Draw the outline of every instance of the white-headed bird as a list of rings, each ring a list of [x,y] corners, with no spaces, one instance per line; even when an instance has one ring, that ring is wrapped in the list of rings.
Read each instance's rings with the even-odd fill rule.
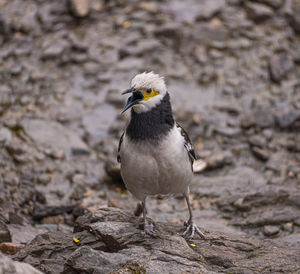
[[[145,234],[154,235],[154,229],[153,224],[149,223],[146,218],[146,197],[150,195],[165,194],[184,194],[187,203],[190,217],[186,224],[186,229],[183,235],[192,238],[195,232],[204,238],[203,234],[193,221],[193,216],[189,198],[189,185],[191,182],[193,174],[193,163],[196,157],[192,144],[185,130],[174,121],[170,100],[170,96],[167,90],[164,79],[158,75],[151,72],[145,72],[135,76],[131,82],[131,87],[122,94],[130,94],[127,103],[122,112],[122,113],[131,108],[131,115],[129,124],[120,139],[118,153],[118,160],[121,164],[121,175],[127,188],[135,197],[141,201],[143,206],[144,226]]]

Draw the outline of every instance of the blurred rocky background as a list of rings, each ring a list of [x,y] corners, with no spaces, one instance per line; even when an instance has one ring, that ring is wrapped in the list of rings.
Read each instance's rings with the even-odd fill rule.
[[[299,272],[300,235],[300,0],[168,0],[163,1],[113,0],[0,0],[0,250],[7,255],[0,255],[0,273],[12,268],[18,273],[34,273],[30,265],[21,264],[15,260],[27,262],[46,273],[134,273],[156,273],[160,270],[182,273],[188,271],[246,273],[272,273],[276,272],[295,273]],[[198,155],[206,164],[206,168],[194,176],[191,196],[197,224],[209,235],[208,240],[195,240],[195,249],[178,235],[188,214],[185,202],[180,196],[167,199],[161,197],[149,199],[149,216],[162,226],[162,233],[167,239],[163,247],[159,245],[162,241],[141,238],[138,230],[132,226],[137,202],[123,187],[116,160],[118,142],[127,118],[118,116],[125,100],[119,93],[128,88],[130,80],[138,72],[153,71],[166,77],[176,119],[185,127],[194,143]],[[173,235],[165,226],[177,227],[178,233]],[[151,248],[158,257],[147,260]]]

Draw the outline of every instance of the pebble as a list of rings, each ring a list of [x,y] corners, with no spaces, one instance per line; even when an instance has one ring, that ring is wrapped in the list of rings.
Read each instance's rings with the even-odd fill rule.
[[[213,169],[220,168],[227,164],[230,164],[232,161],[232,156],[230,152],[229,151],[225,152],[221,151],[222,152],[214,152],[208,157],[205,160],[208,169]]]
[[[108,90],[106,97],[106,102],[111,104],[117,107],[123,107],[125,102],[124,101],[124,97],[121,95],[120,90],[114,89],[110,89],[112,90]]]
[[[286,51],[282,51],[280,52],[275,54],[270,58],[269,65],[269,69],[270,77],[275,83],[279,83],[288,76],[289,72],[292,70],[293,66],[293,61]]]
[[[17,253],[20,249],[24,248],[25,245],[21,244],[8,242],[5,242],[0,244],[0,249],[4,254],[13,255]]]
[[[253,117],[251,119],[253,120],[254,124],[261,128],[266,128],[273,127],[275,122],[274,119],[272,112],[272,111],[269,106],[265,106],[263,107],[259,107],[255,109],[252,113]]]
[[[257,147],[252,147],[251,150],[256,157],[261,160],[266,161],[268,160],[270,156],[269,152],[265,149]]]
[[[8,128],[4,127],[0,127],[0,145],[5,145],[10,143],[12,138],[12,134],[10,130]]]
[[[266,139],[261,135],[255,135],[251,136],[248,140],[249,144],[262,148],[266,146]]]
[[[0,243],[5,242],[11,242],[12,238],[11,237],[10,231],[8,230],[7,226],[4,222],[0,220]]]
[[[293,106],[292,106],[288,104],[284,104],[279,106],[277,110],[276,108],[275,115],[276,121],[280,128],[285,128],[292,127],[295,122],[300,119],[300,110],[294,109]]]
[[[300,1],[296,0],[286,0],[284,10],[286,15],[287,21],[288,21],[290,25],[297,34],[300,34]]]
[[[262,4],[250,2],[251,1],[247,1],[246,4],[246,10],[249,17],[251,19],[254,21],[263,21],[270,18],[274,15],[273,10],[267,6]]]
[[[277,226],[267,225],[265,225],[263,229],[263,231],[264,235],[268,236],[272,236],[278,234],[280,230]]]
[[[55,43],[51,45],[44,50],[42,55],[42,59],[47,59],[58,58],[62,55],[66,48],[68,48],[69,44],[67,41],[63,40],[58,40],[60,41],[55,41]]]
[[[198,12],[197,18],[195,19],[200,20],[206,20],[212,17],[223,10],[226,4],[225,0],[202,0],[201,3],[201,7]]]
[[[70,12],[76,17],[82,18],[86,17],[89,13],[89,0],[69,0],[69,4]]]

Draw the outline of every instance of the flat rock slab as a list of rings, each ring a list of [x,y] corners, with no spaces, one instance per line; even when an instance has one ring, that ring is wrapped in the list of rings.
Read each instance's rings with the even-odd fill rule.
[[[55,121],[44,120],[40,119],[25,119],[20,122],[26,133],[37,145],[41,145],[53,149],[63,149],[67,155],[74,154],[87,154],[90,152],[88,147],[75,132],[69,129],[63,125]]]
[[[0,273],[7,274],[5,273],[24,274],[41,274],[43,273],[39,271],[30,265],[26,263],[22,263],[14,261],[10,258],[4,255],[0,252]]]
[[[104,208],[79,217],[76,222],[73,235],[60,232],[49,232],[38,236],[16,255],[15,259],[29,263],[48,273],[221,273],[275,273],[279,272],[290,273],[296,273],[300,270],[299,259],[299,247],[295,246],[288,249],[270,240],[247,239],[243,237],[237,237],[209,231],[205,231],[206,239],[196,238],[192,240],[187,240],[182,237],[183,227],[179,225],[175,225],[168,223],[155,223],[156,238],[144,235],[141,229],[141,219],[119,209],[115,208]]]

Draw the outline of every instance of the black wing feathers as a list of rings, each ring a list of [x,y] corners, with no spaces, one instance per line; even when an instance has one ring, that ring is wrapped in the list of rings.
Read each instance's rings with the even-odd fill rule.
[[[125,132],[123,132],[121,136],[119,142],[118,151],[117,160],[119,164],[121,162],[120,151],[123,140],[123,137]]]
[[[188,136],[187,132],[177,123],[176,124],[177,128],[179,128],[182,136],[184,137],[185,143],[184,145],[188,153],[191,163],[192,165],[193,163],[196,159],[196,157],[193,145]]]

